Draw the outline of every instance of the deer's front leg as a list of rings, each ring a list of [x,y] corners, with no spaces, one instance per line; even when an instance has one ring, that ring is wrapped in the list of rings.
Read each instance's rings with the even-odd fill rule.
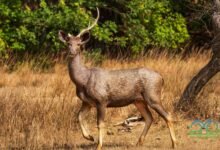
[[[97,150],[101,150],[103,142],[102,140],[104,136],[104,132],[105,124],[104,126],[105,111],[106,107],[99,104],[97,106],[97,122],[99,134],[99,136]]]
[[[83,119],[85,119],[85,116],[87,113],[91,108],[92,107],[88,104],[84,102],[83,102],[80,110],[78,116],[79,123],[81,128],[82,133],[84,138],[91,141],[94,141],[94,138],[87,132],[86,128],[83,123]]]

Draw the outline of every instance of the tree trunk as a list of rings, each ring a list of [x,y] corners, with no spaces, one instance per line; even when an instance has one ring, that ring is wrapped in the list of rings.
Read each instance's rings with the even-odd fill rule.
[[[214,8],[216,9],[212,16],[214,31],[215,36],[212,42],[212,50],[213,54],[212,58],[206,66],[201,69],[197,75],[193,77],[193,78],[189,83],[185,89],[181,97],[177,106],[177,109],[179,109],[183,111],[186,111],[190,106],[193,102],[198,94],[201,90],[212,77],[217,74],[220,70],[220,4],[219,0],[215,0],[215,6]]]
[[[220,70],[220,58],[215,57],[213,56],[212,58],[206,66],[201,69],[197,75],[193,77],[193,78],[189,83],[185,89],[180,99],[178,106],[178,108],[184,111],[188,110],[187,109],[192,103],[198,94],[201,90],[212,77],[217,74]]]

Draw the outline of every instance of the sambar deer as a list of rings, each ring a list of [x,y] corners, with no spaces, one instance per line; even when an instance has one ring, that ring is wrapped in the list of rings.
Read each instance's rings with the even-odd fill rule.
[[[153,120],[152,115],[148,107],[154,109],[166,122],[169,128],[173,148],[176,144],[176,140],[173,127],[171,115],[165,111],[161,103],[161,91],[163,84],[163,79],[160,74],[156,73],[156,72],[146,68],[142,68],[114,70],[107,70],[99,68],[87,68],[81,61],[80,54],[81,46],[90,40],[83,41],[81,38],[83,34],[87,33],[97,24],[99,17],[99,11],[97,8],[97,17],[95,21],[92,25],[87,28],[82,30],[76,37],[70,34],[66,34],[62,31],[59,31],[59,36],[60,40],[68,45],[69,49],[69,60],[68,65],[69,75],[72,81],[76,87],[76,93],[79,98],[82,102],[82,105],[80,110],[78,116],[79,121],[83,136],[89,140],[94,141],[94,139],[87,130],[84,125],[83,118],[93,106],[97,109],[97,123],[99,132],[99,136],[97,149],[101,149],[103,144],[104,122],[105,115],[107,107],[121,107],[126,106],[130,104],[134,104],[140,112],[143,117],[145,121],[145,126],[143,131],[137,143],[138,145],[142,145],[145,137],[151,125]]]

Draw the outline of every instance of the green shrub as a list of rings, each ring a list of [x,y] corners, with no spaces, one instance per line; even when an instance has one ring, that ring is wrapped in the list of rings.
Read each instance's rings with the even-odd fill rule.
[[[107,47],[118,48],[130,51],[134,54],[137,54],[145,49],[146,46],[154,46],[168,48],[176,48],[179,44],[184,42],[189,36],[187,31],[185,19],[177,12],[173,8],[172,0],[134,0],[130,1],[118,0],[109,1],[93,0],[88,1],[84,0],[61,0],[56,3],[50,3],[50,0],[41,0],[39,4],[33,1],[33,5],[37,6],[33,9],[29,5],[18,0],[3,0],[0,4],[0,53],[7,50],[18,51],[28,51],[37,53],[41,51],[59,51],[64,46],[58,39],[57,32],[61,29],[67,32],[74,34],[78,33],[81,29],[87,27],[89,22],[92,22],[96,16],[96,7],[100,8],[101,16],[99,23],[92,31],[93,42],[102,44],[94,44],[93,48],[100,48],[99,45],[104,45]]]

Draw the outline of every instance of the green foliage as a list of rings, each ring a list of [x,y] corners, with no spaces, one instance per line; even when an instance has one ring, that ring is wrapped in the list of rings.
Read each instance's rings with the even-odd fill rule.
[[[46,2],[42,0],[39,5],[40,6],[36,10],[32,10],[27,6],[23,9],[21,4],[16,7],[11,8],[8,2],[2,3],[0,5],[0,11],[1,15],[0,26],[1,30],[0,31],[0,48],[2,51],[7,45],[7,48],[16,51],[24,51],[24,50],[28,51],[51,50],[59,50],[62,45],[59,41],[57,37],[58,30],[62,29],[70,32],[78,32],[81,28],[86,27],[88,22],[91,21],[90,13],[87,13],[85,9],[81,8],[75,3],[70,7],[65,5],[64,1],[61,1],[59,5],[55,6],[48,6]]]
[[[130,28],[127,33],[129,38],[129,42],[135,41],[134,45],[132,45],[132,50],[139,51],[143,50],[143,47],[150,44],[156,46],[170,48],[176,48],[179,44],[184,42],[189,36],[186,27],[186,23],[184,18],[180,14],[176,13],[172,10],[172,6],[169,0],[158,1],[154,0],[146,0],[142,1],[137,0],[133,1],[129,1],[127,7],[130,9],[130,13],[126,15],[127,23]]]
[[[62,48],[63,44],[59,42],[57,34],[59,29],[75,34],[79,32],[83,28],[87,27],[89,22],[91,23],[96,15],[96,7],[99,7],[101,11],[101,17],[98,25],[92,30],[93,42],[98,43],[103,43],[108,47],[110,46],[129,50],[135,54],[141,52],[145,47],[150,45],[159,47],[170,48],[176,48],[179,44],[184,42],[189,36],[186,27],[185,19],[179,13],[174,11],[173,6],[170,0],[134,0],[130,1],[118,0],[109,1],[93,0],[88,1],[84,0],[59,0],[58,3],[52,3],[48,0],[41,0],[39,4],[33,1],[34,8],[27,4],[17,0],[3,0],[0,4],[0,53],[7,50],[18,51],[28,51],[32,52],[47,51],[56,51]],[[93,48],[99,48],[98,46]]]

